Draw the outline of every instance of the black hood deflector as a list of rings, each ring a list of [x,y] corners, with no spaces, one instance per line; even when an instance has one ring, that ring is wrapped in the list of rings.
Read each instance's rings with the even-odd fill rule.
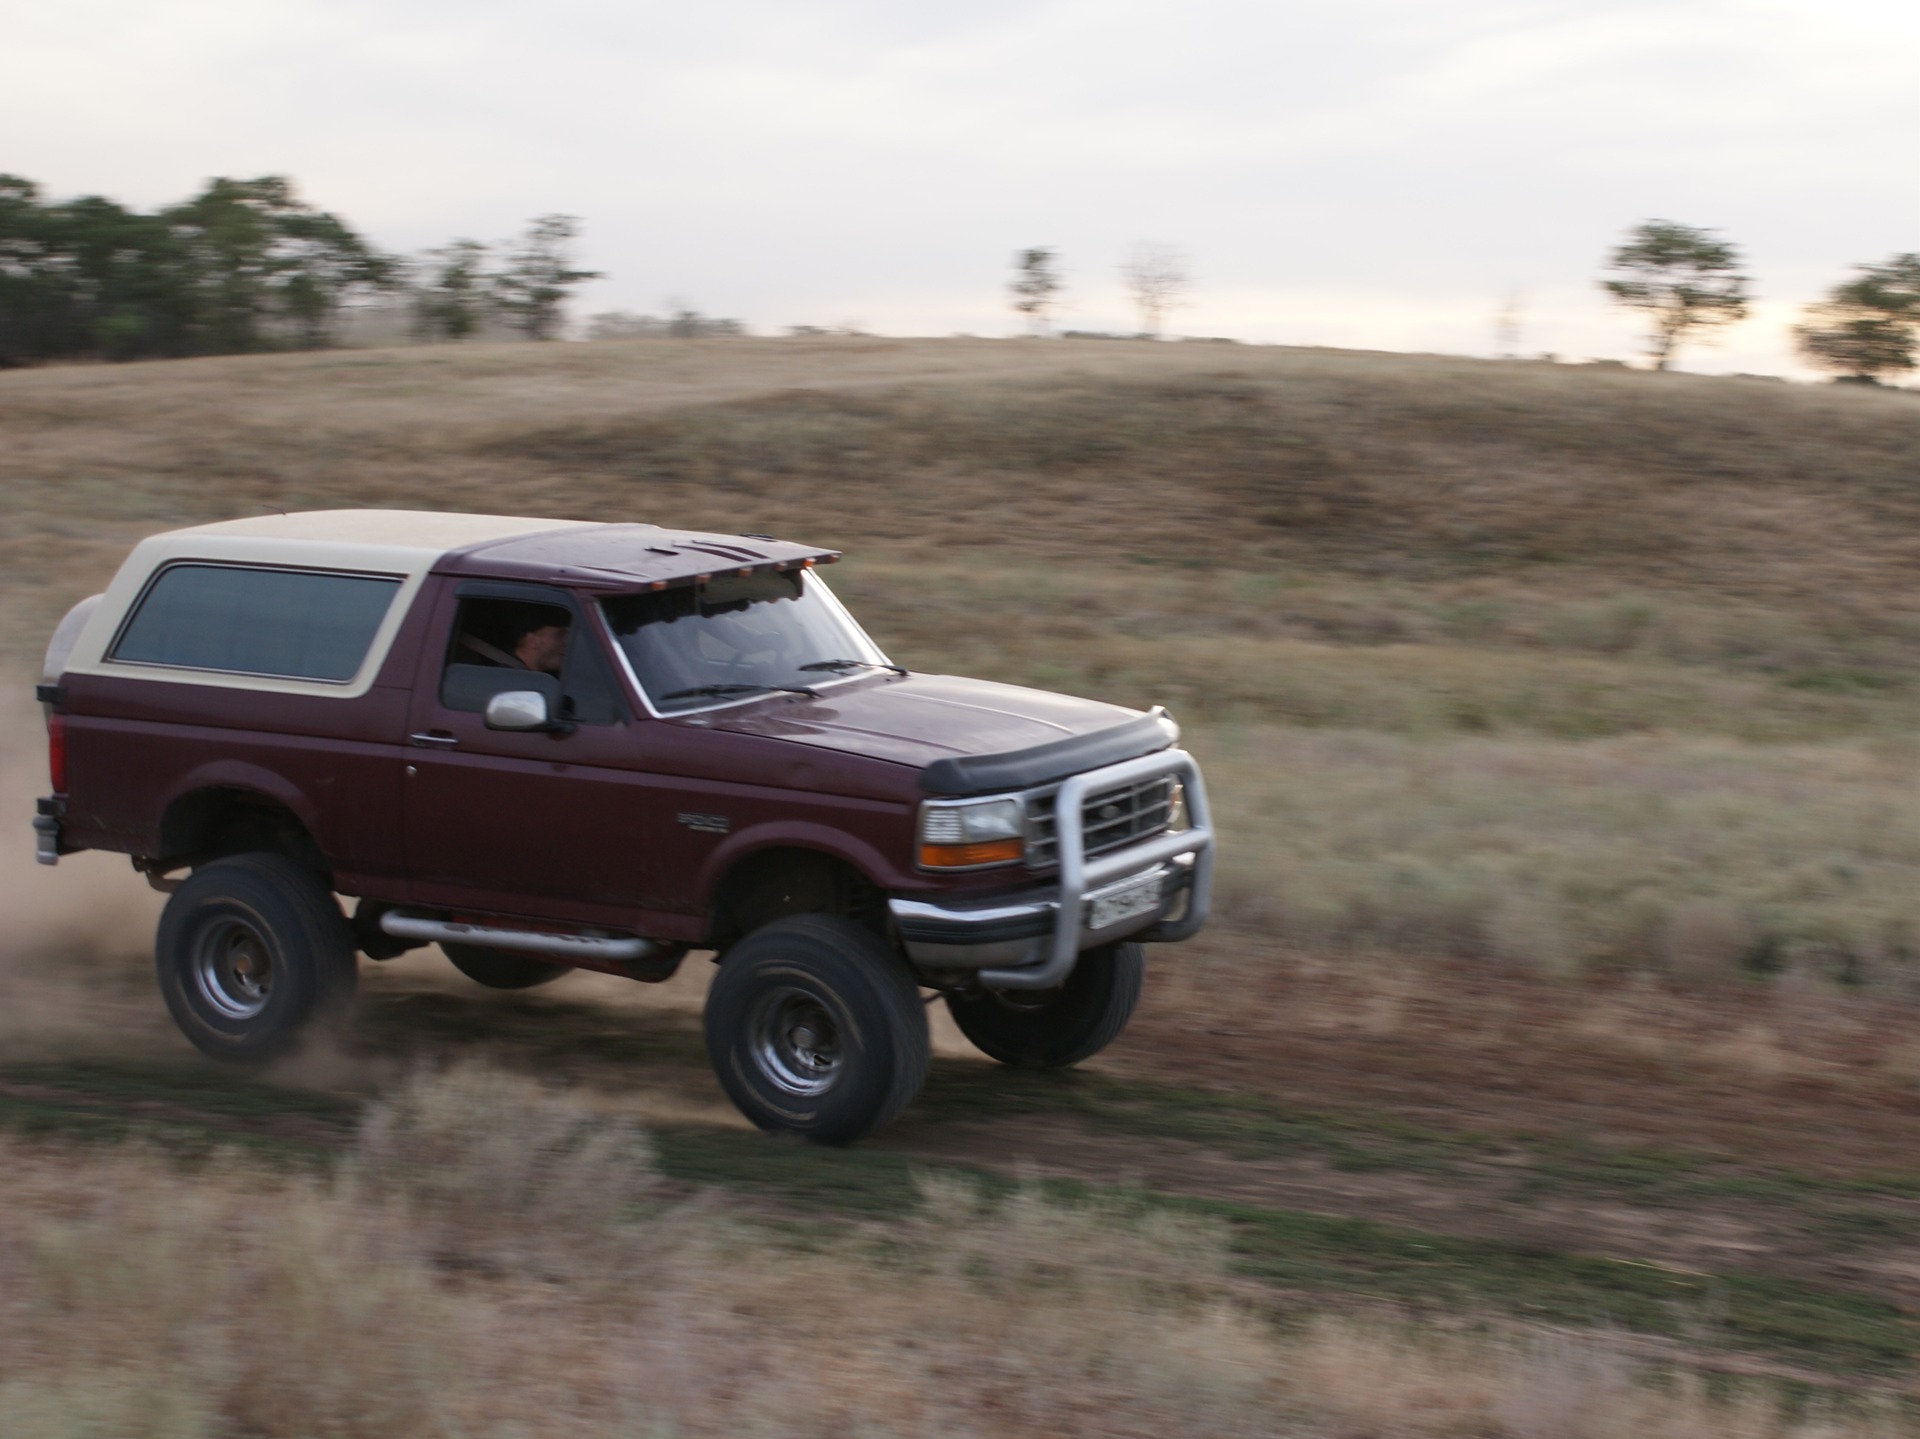
[[[931,794],[956,796],[1027,789],[1093,769],[1163,750],[1175,741],[1178,732],[1171,721],[1154,712],[1092,733],[1071,736],[1017,751],[991,755],[944,758],[926,765],[919,775],[919,788]]]

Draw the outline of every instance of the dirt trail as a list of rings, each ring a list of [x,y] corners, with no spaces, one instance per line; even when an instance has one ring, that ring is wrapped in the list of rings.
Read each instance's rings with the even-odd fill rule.
[[[1695,1272],[1746,1272],[1867,1292],[1920,1312],[1920,1095],[1896,1062],[1914,1017],[1905,1005],[1732,990],[1590,989],[1458,966],[1365,965],[1276,953],[1263,971],[1267,993],[1246,994],[1246,970],[1200,986],[1169,966],[1160,972],[1127,1036],[1077,1078],[1010,1075],[981,1059],[932,1005],[937,1062],[923,1103],[866,1147],[931,1160],[1344,1218]],[[416,956],[369,976],[369,1001],[414,1007],[388,1044],[479,1047],[619,1096],[656,1122],[740,1126],[705,1067],[696,1021],[710,969],[698,956],[666,987],[578,975],[534,998],[486,995],[447,977],[435,959]],[[1195,971],[1207,974],[1218,953],[1195,945]]]
[[[1830,989],[1765,989],[1737,984],[1691,993],[1647,985],[1560,985],[1464,964],[1380,967],[1331,965],[1280,955],[1258,992],[1227,1014],[1225,1004],[1146,1004],[1123,1044],[1107,1062],[1119,1072],[1321,1109],[1359,1107],[1447,1130],[1562,1137],[1594,1145],[1712,1152],[1732,1162],[1861,1181],[1880,1174],[1920,1176],[1919,1005],[1883,997],[1855,1001]]]
[[[863,1147],[871,1152],[1395,1226],[1401,1230],[1641,1263],[1682,1274],[1743,1273],[1811,1283],[1920,1308],[1920,1093],[1896,1063],[1911,1016],[1904,1005],[1852,1006],[1824,999],[1787,1012],[1778,999],[1741,992],[1596,991],[1458,967],[1380,968],[1275,955],[1259,995],[1238,987],[1160,976],[1128,1035],[1077,1078],[1009,1075],[971,1054],[935,1006],[937,1061],[922,1105]],[[710,968],[697,958],[665,987],[580,975],[534,994],[500,995],[466,984],[430,952],[364,970],[361,1029],[351,1042],[271,1077],[288,1094],[288,1112],[224,1113],[206,1101],[226,1085],[172,1033],[156,998],[130,980],[86,992],[95,1041],[71,1047],[77,1063],[128,1062],[191,1078],[178,1083],[86,1069],[83,1080],[61,1077],[58,1046],[0,1056],[33,1064],[0,1073],[0,1100],[155,1123],[199,1121],[209,1132],[338,1143],[345,1131],[301,1109],[300,1094],[369,1095],[419,1061],[476,1055],[591,1087],[652,1124],[741,1131],[705,1065],[696,1019]]]
[[[1567,1254],[1644,1263],[1691,1275],[1746,1270],[1853,1289],[1920,1310],[1920,1243],[1838,1253],[1804,1230],[1805,1215],[1776,1206],[1724,1198],[1640,1205],[1605,1194],[1531,1193],[1523,1171],[1442,1176],[1429,1173],[1347,1171],[1318,1158],[1249,1159],[1183,1141],[1094,1134],[1072,1120],[1018,1116],[974,1123],[914,1126],[877,1142],[927,1160],[977,1165],[1020,1176],[1059,1179],[1386,1224],[1433,1234],[1522,1245]],[[1920,1202],[1881,1201],[1869,1212],[1906,1224],[1920,1238]]]

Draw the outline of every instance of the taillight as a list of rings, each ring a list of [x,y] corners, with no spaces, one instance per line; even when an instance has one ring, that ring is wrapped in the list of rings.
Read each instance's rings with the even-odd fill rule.
[[[49,768],[53,793],[64,794],[67,789],[67,762],[66,725],[64,717],[58,714],[50,714],[47,719]]]

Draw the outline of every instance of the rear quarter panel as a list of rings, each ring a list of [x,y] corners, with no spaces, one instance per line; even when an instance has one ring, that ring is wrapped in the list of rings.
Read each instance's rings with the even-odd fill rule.
[[[403,870],[399,813],[399,784],[411,675],[420,640],[422,603],[406,613],[371,685],[358,694],[321,695],[241,686],[224,676],[218,684],[197,684],[177,672],[162,679],[144,677],[137,667],[102,666],[61,676],[68,745],[67,840],[77,846],[159,857],[163,815],[177,798],[214,785],[249,790],[284,805],[302,822],[334,868],[340,889],[357,894],[366,885],[387,889]]]
[[[398,873],[402,862],[397,819],[400,743],[408,692],[376,686],[358,698],[343,701],[76,675],[67,683],[68,769],[67,834],[73,844],[149,856],[161,854],[160,821],[174,800],[203,788],[223,786],[252,791],[282,804],[299,818],[348,887],[352,877]]]

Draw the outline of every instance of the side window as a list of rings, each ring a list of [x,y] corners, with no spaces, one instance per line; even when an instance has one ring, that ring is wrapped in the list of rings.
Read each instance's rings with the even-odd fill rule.
[[[149,587],[112,647],[110,661],[337,683],[349,682],[360,668],[401,584],[398,578],[210,564],[174,564],[162,570]]]
[[[563,678],[564,698],[568,717],[581,724],[602,725],[617,723],[622,713],[613,676],[592,636],[582,625],[572,632]]]
[[[586,634],[575,631],[573,612],[563,607],[521,600],[472,598],[460,602],[450,639],[440,687],[440,702],[448,709],[479,713],[494,695],[514,689],[535,689],[547,695],[556,715],[586,724],[612,724],[619,718],[619,706],[609,674]]]

